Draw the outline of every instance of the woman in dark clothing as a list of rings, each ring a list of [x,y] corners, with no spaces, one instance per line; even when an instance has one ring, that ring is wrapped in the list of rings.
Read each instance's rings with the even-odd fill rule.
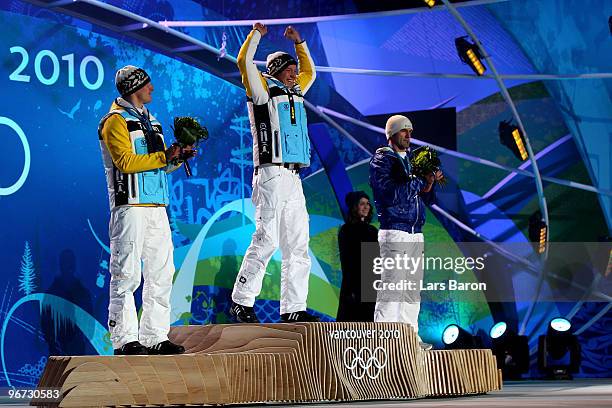
[[[342,272],[343,276],[340,293],[337,321],[373,321],[375,295],[370,281],[363,286],[372,292],[372,302],[361,302],[362,285],[361,268],[361,242],[368,242],[377,243],[378,229],[370,224],[373,212],[369,197],[365,192],[360,191],[348,193],[345,199],[348,209],[347,222],[340,227],[338,238]]]

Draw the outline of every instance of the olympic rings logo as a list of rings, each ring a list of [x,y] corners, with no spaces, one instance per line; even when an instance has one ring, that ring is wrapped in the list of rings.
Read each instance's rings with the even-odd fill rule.
[[[348,347],[343,354],[343,361],[344,365],[351,373],[355,379],[359,380],[363,378],[367,375],[370,379],[375,379],[380,375],[381,371],[387,364],[388,360],[387,351],[381,347],[376,347],[373,351],[368,347],[362,347],[358,352],[356,348]]]

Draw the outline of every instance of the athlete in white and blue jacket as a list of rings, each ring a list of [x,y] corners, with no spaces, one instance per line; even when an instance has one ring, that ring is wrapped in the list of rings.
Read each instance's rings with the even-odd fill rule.
[[[253,140],[254,175],[252,200],[256,207],[256,229],[237,276],[232,295],[233,303],[229,312],[239,322],[259,322],[252,306],[260,292],[267,264],[279,245],[282,253],[280,306],[281,320],[286,322],[305,321],[317,321],[315,317],[305,312],[311,262],[308,251],[309,237],[308,215],[298,169],[310,165],[310,146],[303,95],[309,90],[315,79],[315,69],[306,44],[294,28],[288,26],[284,36],[294,42],[298,62],[289,53],[277,52],[267,56],[266,73],[261,73],[253,61],[260,39],[267,33],[267,27],[257,22],[240,49],[237,60],[247,97],[247,102]]]
[[[101,119],[98,129],[99,140],[106,177],[111,212],[109,226],[110,252],[109,316],[108,323],[111,341],[116,355],[151,354],[181,354],[184,348],[169,341],[168,336],[170,325],[170,296],[174,272],[173,247],[166,210],[169,200],[167,173],[176,169],[175,160],[179,158],[181,150],[177,144],[166,149],[161,125],[145,106],[152,101],[153,86],[150,78],[144,69],[129,65],[117,71],[116,86],[121,96],[113,102],[110,112]],[[139,323],[133,294],[140,285],[142,277],[144,281],[142,296],[142,312]],[[183,150],[183,158],[190,158],[196,153],[189,147]]]

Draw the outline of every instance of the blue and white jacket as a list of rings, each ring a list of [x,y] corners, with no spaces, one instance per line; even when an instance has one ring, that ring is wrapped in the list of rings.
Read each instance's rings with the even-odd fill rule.
[[[370,161],[370,169],[369,181],[373,192],[375,205],[380,223],[380,229],[404,231],[410,233],[420,233],[425,222],[425,206],[432,204],[435,199],[434,189],[427,193],[420,192],[427,185],[424,180],[412,174],[408,156],[404,159],[390,147],[380,147]]]
[[[253,30],[248,36],[241,48],[237,60],[247,95],[247,103],[253,141],[253,160],[255,166],[270,163],[299,163],[302,168],[310,165],[310,141],[308,136],[307,119],[303,96],[310,88],[316,77],[313,62],[305,42],[296,44],[295,48],[298,59],[299,71],[296,84],[293,88],[289,88],[273,77],[260,72],[255,64],[253,59],[262,34],[257,30]]]
[[[121,98],[117,98],[114,102],[109,113],[101,119],[98,129],[98,134],[107,183],[110,209],[120,206],[128,205],[145,206],[166,206],[169,202],[169,192],[167,174],[178,167],[166,163],[164,138],[161,124],[150,114],[146,108],[140,113],[128,102]],[[148,144],[145,132],[148,132]]]

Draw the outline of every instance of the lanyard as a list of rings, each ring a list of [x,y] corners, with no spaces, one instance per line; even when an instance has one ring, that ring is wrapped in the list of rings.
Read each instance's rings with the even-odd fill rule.
[[[144,113],[141,114],[136,107],[134,107],[130,102],[126,101],[131,107],[122,107],[133,116],[136,117],[145,128],[144,134],[147,145],[147,149],[149,153],[153,153],[165,150],[160,138],[156,136],[150,120],[150,114],[147,109],[143,108]]]
[[[147,115],[142,114],[135,108],[126,108],[127,111],[131,114],[139,119],[139,120],[145,127],[149,132],[153,132],[153,128],[150,119],[150,115],[148,111],[147,110]]]

